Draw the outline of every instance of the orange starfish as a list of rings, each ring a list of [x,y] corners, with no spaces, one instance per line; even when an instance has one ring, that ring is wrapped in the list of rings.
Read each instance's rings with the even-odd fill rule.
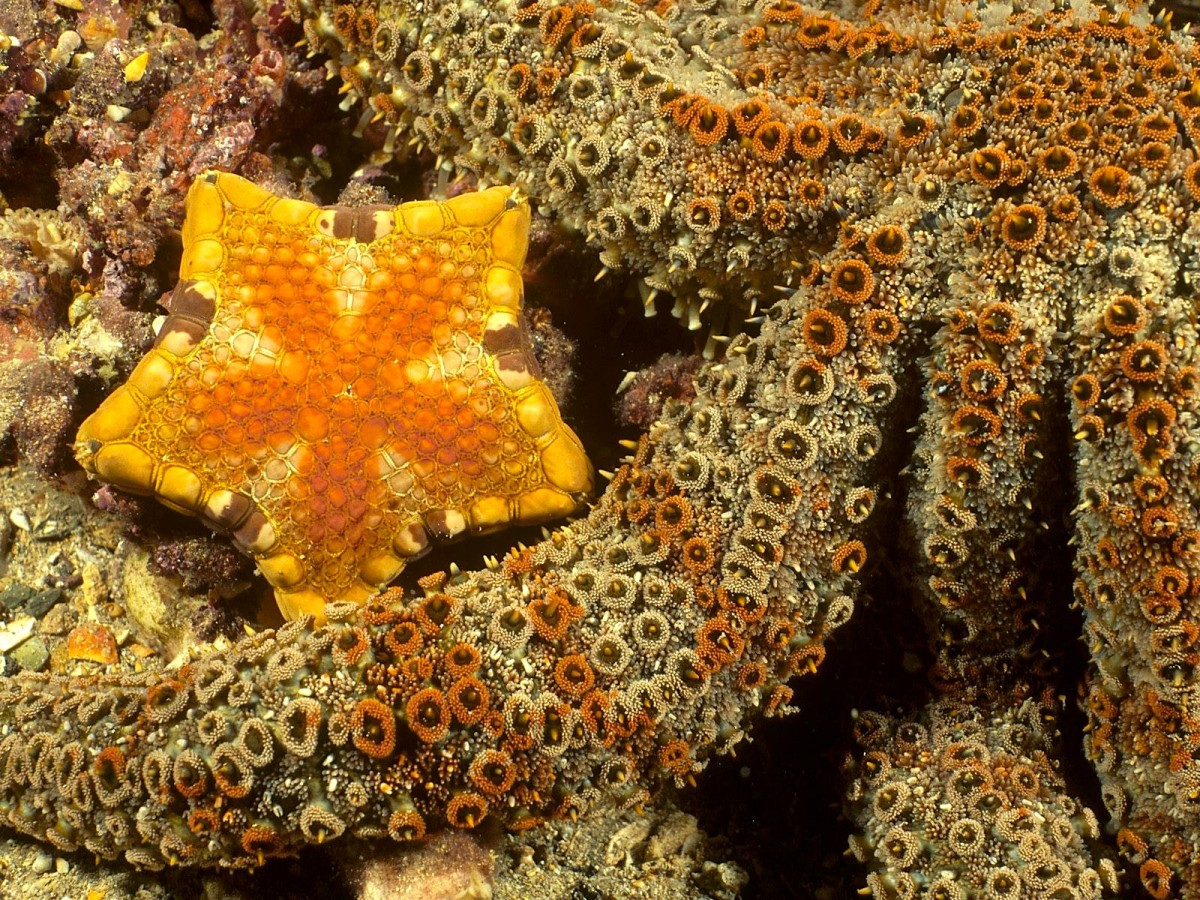
[[[364,600],[437,541],[562,516],[576,509],[592,484],[592,471],[577,437],[563,422],[532,355],[520,312],[530,210],[510,189],[495,188],[441,202],[414,202],[391,208],[324,207],[276,196],[235,175],[208,172],[196,181],[187,198],[180,279],[156,344],[129,377],[80,428],[75,451],[87,472],[131,492],[151,493],[173,509],[202,517],[255,557],[286,616],[321,612],[326,600]]]

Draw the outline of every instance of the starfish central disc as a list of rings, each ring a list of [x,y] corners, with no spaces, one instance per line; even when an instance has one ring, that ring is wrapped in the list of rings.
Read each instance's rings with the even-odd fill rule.
[[[529,217],[528,205],[505,188],[388,208],[325,207],[278,197],[235,175],[209,172],[197,179],[187,198],[180,279],[154,348],[80,428],[75,451],[88,473],[132,492],[149,493],[176,510],[202,517],[255,557],[287,617],[321,610],[327,600],[364,600],[435,542],[572,513],[592,485],[592,468],[541,379],[520,313]]]

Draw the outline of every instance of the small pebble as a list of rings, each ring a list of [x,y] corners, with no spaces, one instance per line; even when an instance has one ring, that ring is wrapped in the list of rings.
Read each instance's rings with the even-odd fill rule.
[[[37,621],[30,616],[19,616],[10,622],[0,626],[0,652],[6,653],[26,640],[32,634]]]
[[[39,636],[35,636],[20,645],[10,653],[10,657],[25,671],[40,671],[45,668],[49,660],[49,650],[44,640]]]
[[[108,665],[116,662],[118,657],[117,643],[111,631],[104,626],[97,623],[83,623],[72,629],[67,638],[67,654],[69,659],[91,661]]]
[[[76,617],[73,611],[64,603],[51,608],[42,620],[39,629],[40,633],[59,636],[65,635],[74,623]]]
[[[55,859],[54,864],[56,873],[61,875],[66,874],[70,871],[70,865],[69,861],[60,857]]]
[[[40,618],[44,615],[55,605],[63,599],[63,591],[59,588],[52,588],[38,592],[25,602],[25,610],[33,617]]]
[[[0,604],[7,609],[14,609],[28,602],[36,592],[28,586],[18,582],[13,582],[0,591]]]
[[[156,654],[155,650],[141,643],[134,642],[129,645],[128,649],[137,659],[146,659]]]
[[[54,861],[51,855],[45,852],[39,852],[30,867],[33,874],[38,875],[45,874],[51,871],[54,865]]]
[[[126,82],[131,83],[135,83],[141,80],[145,73],[150,59],[150,52],[143,52],[138,56],[131,60],[124,68],[124,74]]]
[[[22,530],[27,532],[31,530],[31,524],[26,513],[18,507],[11,510],[9,518],[13,525]]]
[[[97,605],[108,602],[109,596],[107,583],[99,567],[92,563],[88,563],[82,569],[82,606],[87,607]]]

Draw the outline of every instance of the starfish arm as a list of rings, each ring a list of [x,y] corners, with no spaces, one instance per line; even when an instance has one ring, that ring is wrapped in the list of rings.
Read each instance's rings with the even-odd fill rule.
[[[852,17],[790,3],[776,10],[729,2],[707,3],[703,15],[637,15],[637,28],[629,27],[633,6],[502,3],[472,9],[453,2],[434,3],[418,13],[402,4],[381,4],[378,14],[382,53],[359,43],[350,17],[320,4],[293,2],[310,47],[331,57],[331,72],[355,72],[345,89],[387,121],[387,152],[425,147],[490,182],[517,183],[552,209],[561,225],[585,235],[606,267],[631,270],[644,278],[648,316],[660,291],[676,297],[672,313],[697,330],[704,309],[716,328],[738,323],[746,310],[772,298],[785,273],[781,260],[803,267],[821,253],[831,216],[862,211],[867,197],[888,185],[893,167],[854,166],[829,178],[823,167],[839,156],[852,161],[878,148],[905,123],[882,84],[861,76],[863,51],[877,48],[905,59],[912,85],[938,82],[933,51],[907,33],[929,22],[929,13],[915,8],[881,10],[879,23],[868,26]],[[905,148],[940,138],[926,116],[919,131],[903,139]],[[444,63],[465,54],[474,61],[466,72]],[[780,181],[776,173],[800,159],[796,176]],[[816,30],[798,37],[797,25]]]
[[[1200,573],[1200,460],[1197,337],[1194,301],[1150,280],[1131,290],[1119,282],[1098,290],[1075,320],[1076,363],[1071,387],[1079,497],[1077,524],[1078,553],[1076,595],[1086,614],[1086,636],[1092,659],[1086,707],[1090,721],[1085,746],[1101,777],[1105,799],[1122,847],[1155,897],[1176,885],[1172,872],[1190,886],[1200,879],[1190,837],[1200,821],[1200,769],[1192,753],[1200,737],[1200,677],[1200,632],[1196,625],[1196,583]],[[1178,262],[1166,259],[1153,266],[1168,285]]]
[[[303,619],[172,673],[121,679],[0,679],[0,818],[28,835],[146,866],[173,864],[243,866],[345,833],[408,839],[438,826],[472,827],[492,811],[516,828],[600,803],[634,804],[662,780],[688,781],[710,752],[728,750],[741,739],[750,709],[781,713],[792,694],[785,681],[817,669],[828,637],[851,613],[863,562],[879,424],[895,392],[887,389],[896,351],[887,344],[863,340],[857,353],[828,354],[824,299],[807,288],[775,308],[758,339],[736,338],[728,362],[701,369],[694,403],[669,407],[588,517],[480,572],[458,574],[420,599],[394,591],[363,608],[348,602],[329,605],[324,627]],[[870,309],[841,311],[843,327],[860,336]]]
[[[1095,815],[1071,795],[1056,759],[1059,744],[1057,703],[1032,699],[988,712],[960,699],[944,697],[933,700],[913,717],[892,717],[864,712],[854,724],[859,749],[848,768],[847,812],[860,829],[851,842],[851,851],[868,869],[867,886],[875,897],[920,897],[922,888],[935,896],[1019,897],[1023,890],[1035,896],[1102,896],[1119,891],[1119,877],[1112,860],[1096,854],[1101,831]]]
[[[915,588],[937,656],[936,677],[943,689],[963,699],[982,700],[1016,677],[1023,677],[1033,658],[1043,603],[1033,585],[1048,560],[1038,530],[1029,525],[1043,516],[1054,498],[1052,452],[1043,455],[1046,397],[1054,397],[1051,360],[1059,324],[1042,304],[972,283],[944,305],[944,324],[932,337],[931,353],[924,364],[926,407],[920,422],[906,516],[910,557],[917,562]]]

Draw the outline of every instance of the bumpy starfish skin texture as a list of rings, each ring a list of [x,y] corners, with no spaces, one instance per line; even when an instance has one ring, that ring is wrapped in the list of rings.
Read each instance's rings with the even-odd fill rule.
[[[929,704],[917,718],[901,721],[867,712],[857,718],[854,732],[864,751],[854,764],[847,799],[851,814],[862,824],[863,833],[850,839],[850,850],[869,868],[867,887],[873,897],[1096,897],[1117,889],[1119,876],[1111,859],[1094,857],[1100,829],[1094,812],[1070,796],[1049,750],[1056,742],[1055,718],[1041,702],[1026,701],[992,717],[976,706],[945,697]]]
[[[254,866],[266,858],[342,834],[412,840],[437,827],[472,828],[491,812],[516,829],[606,804],[642,803],[655,782],[690,779],[706,753],[738,743],[747,713],[786,709],[789,676],[813,671],[824,655],[824,638],[851,615],[853,581],[866,552],[856,537],[874,502],[861,437],[874,431],[891,398],[892,348],[872,343],[864,353],[816,362],[801,337],[804,304],[789,299],[728,372],[712,364],[699,376],[698,403],[667,412],[591,513],[534,548],[512,553],[497,568],[457,576],[420,599],[394,591],[363,607],[347,602],[325,607],[329,623],[314,631],[307,617],[174,673],[130,679],[9,679],[0,682],[0,813],[11,826],[56,844],[148,866],[179,864]],[[818,456],[839,460],[837,482],[812,463]]]
[[[1076,490],[1074,558],[1090,653],[1087,745],[1129,878],[1154,896],[1200,896],[1197,638],[1196,248],[1200,168],[1193,146],[1200,114],[1194,43],[1141,12],[1130,17],[1087,7],[872,4],[702,3],[654,7],[526,0],[515,4],[292,4],[312,46],[390,128],[388,150],[414,139],[489,180],[519,181],[532,200],[600,248],[606,265],[628,267],[677,296],[679,312],[698,323],[705,301],[749,305],[774,285],[793,284],[767,311],[759,337],[732,339],[723,362],[703,367],[691,406],[670,405],[587,518],[481,572],[457,575],[423,598],[392,594],[361,610],[339,605],[317,632],[300,623],[174,675],[87,686],[42,678],[3,681],[0,806],[11,825],[49,840],[135,861],[240,865],[344,832],[405,838],[442,825],[469,827],[491,812],[515,828],[608,802],[634,803],[663,779],[687,780],[708,754],[732,748],[753,714],[786,710],[789,676],[816,670],[828,635],[852,613],[880,479],[909,468],[902,529],[918,604],[937,652],[935,686],[958,707],[935,704],[906,723],[864,725],[848,801],[862,831],[855,845],[878,896],[1001,897],[1092,896],[1117,887],[1094,823],[1055,770],[1053,717],[1038,620],[1072,598],[1050,595],[1042,524],[1062,491]],[[920,387],[915,457],[907,460],[900,411]]]
[[[154,348],[79,430],[76,453],[89,473],[133,492],[152,493],[170,507],[205,519],[254,555],[287,617],[319,612],[326,600],[364,600],[438,540],[561,516],[576,509],[593,478],[586,456],[539,377],[520,312],[522,263],[527,249],[529,214],[526,204],[504,188],[391,208],[324,207],[277,197],[233,174],[210,173],[198,178],[188,195],[181,276]]]
[[[918,600],[937,648],[936,684],[981,706],[989,720],[1047,672],[1036,640],[1045,612],[1070,601],[1038,591],[1049,560],[1039,538],[1066,487],[1061,472],[1073,454],[1080,505],[1075,514],[1076,603],[1084,608],[1091,657],[1086,748],[1101,777],[1112,828],[1145,888],[1157,897],[1180,885],[1200,893],[1197,857],[1200,769],[1190,756],[1200,739],[1196,710],[1197,478],[1195,336],[1196,216],[1200,171],[1193,145],[1200,125],[1195,43],[1147,15],[1084,5],[908,4],[696,3],[646,11],[635,5],[517,3],[490,10],[442,3],[416,17],[405,4],[380,3],[368,9],[297,1],[307,39],[395,135],[384,147],[404,147],[409,134],[458,168],[521,184],[563,223],[582,232],[608,266],[644,273],[648,305],[659,288],[674,292],[677,312],[695,326],[709,303],[750,307],[775,284],[811,285],[800,331],[816,367],[890,342],[902,363],[885,374],[903,381],[919,373],[924,389],[904,527]],[[869,456],[879,448],[880,434],[868,428],[851,444]],[[1066,412],[1077,446],[1070,452],[1054,435]],[[835,484],[852,484],[823,456],[814,461]],[[979,888],[987,871],[969,867],[964,886]]]

